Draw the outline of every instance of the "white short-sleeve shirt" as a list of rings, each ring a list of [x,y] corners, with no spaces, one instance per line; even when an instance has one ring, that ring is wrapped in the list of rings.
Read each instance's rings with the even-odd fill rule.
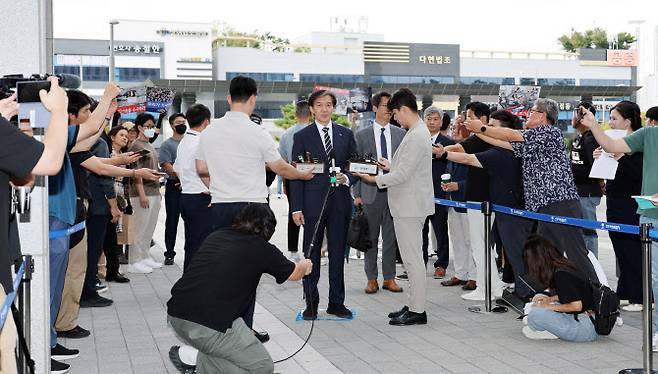
[[[213,203],[246,202],[256,202],[265,203],[268,195],[268,189],[265,183],[266,179],[265,171],[266,163],[281,159],[275,141],[265,128],[252,122],[246,114],[242,112],[229,111],[221,118],[214,121],[200,136],[199,150],[196,158],[206,162],[210,176],[210,191]]]

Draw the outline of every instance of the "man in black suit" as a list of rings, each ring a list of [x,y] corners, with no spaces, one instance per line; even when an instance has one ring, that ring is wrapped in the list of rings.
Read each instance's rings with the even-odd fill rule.
[[[306,309],[303,313],[304,320],[316,319],[319,300],[317,285],[320,275],[320,247],[322,246],[323,234],[326,228],[329,254],[329,301],[327,312],[341,318],[352,318],[352,312],[344,306],[345,289],[344,284],[344,255],[347,231],[352,207],[349,186],[355,182],[356,178],[346,171],[349,157],[356,152],[356,144],[352,131],[331,121],[331,117],[336,104],[335,94],[325,90],[319,90],[312,93],[308,100],[311,110],[315,117],[316,122],[295,133],[292,152],[292,160],[297,160],[300,156],[305,159],[309,156],[325,164],[325,172],[308,181],[293,180],[290,184],[293,199],[292,203],[293,219],[297,225],[305,225],[303,246],[306,250],[311,244],[313,233],[317,232],[313,247],[309,255],[315,266],[312,272],[303,282],[306,299]],[[329,175],[332,158],[340,169],[337,175],[337,187],[330,187]],[[322,205],[328,193],[328,198],[324,214],[321,215]]]
[[[447,207],[441,205],[435,204],[435,213],[427,217],[423,230],[423,256],[426,266],[428,261],[429,229],[430,221],[437,241],[437,259],[434,263],[434,279],[441,279],[445,277],[446,271],[449,261],[448,222],[448,211]],[[441,110],[432,106],[424,110],[424,120],[431,136],[431,140],[432,144],[439,144],[446,146],[456,144],[453,140],[440,133],[442,125],[443,114]],[[434,198],[446,199],[446,194],[441,187],[441,175],[445,173],[447,162],[445,159],[438,158],[434,153],[432,156],[432,174],[434,193]]]

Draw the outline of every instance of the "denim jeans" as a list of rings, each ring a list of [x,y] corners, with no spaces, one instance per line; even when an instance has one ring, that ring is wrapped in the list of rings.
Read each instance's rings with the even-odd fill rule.
[[[583,219],[595,221],[597,220],[596,213],[597,206],[600,205],[601,197],[581,197],[579,199],[582,209]],[[598,259],[598,236],[596,230],[583,229],[583,233],[586,246],[589,251],[593,253]]]
[[[576,342],[588,342],[596,340],[598,335],[592,322],[586,314],[582,313],[578,315],[578,320],[575,319],[573,314],[557,312],[545,308],[533,307],[528,314],[528,326],[537,331],[548,331],[562,340]]]
[[[654,297],[654,300],[657,300],[658,294],[658,241],[653,240],[651,250],[651,271],[652,289]],[[658,219],[655,219],[643,216],[640,216],[640,224],[647,223],[653,224],[653,228],[658,228]],[[654,322],[656,327],[655,331],[658,331],[658,318],[656,318]]]
[[[61,304],[62,294],[68,262],[69,242],[69,236],[65,236],[53,239],[49,239],[50,286],[50,347],[53,348],[57,343],[57,337],[55,328],[55,324]],[[53,216],[49,216],[49,231],[65,230],[71,227],[68,223],[62,221]]]

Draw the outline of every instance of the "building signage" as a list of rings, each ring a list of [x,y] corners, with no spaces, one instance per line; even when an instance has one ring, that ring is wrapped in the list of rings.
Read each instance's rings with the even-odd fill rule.
[[[118,44],[113,46],[114,52],[129,52],[139,54],[160,54],[162,48],[160,45],[136,44]]]
[[[607,50],[607,65],[612,66],[627,67],[638,66],[638,60],[639,58],[637,50]]]
[[[168,36],[181,37],[205,37],[209,36],[209,32],[205,31],[189,30],[171,30],[163,28],[156,31],[156,33],[164,37]]]
[[[459,45],[451,44],[400,43],[374,42],[364,42],[363,48],[364,64],[364,70],[367,75],[425,76],[458,77],[460,68]]]

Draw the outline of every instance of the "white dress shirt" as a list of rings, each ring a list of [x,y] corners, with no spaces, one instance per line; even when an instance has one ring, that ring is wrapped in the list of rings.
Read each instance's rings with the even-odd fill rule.
[[[387,160],[391,161],[392,157],[392,146],[391,135],[390,124],[386,124],[384,127],[375,121],[373,121],[372,127],[373,129],[376,147],[377,154],[376,156],[378,161],[382,157],[381,146],[381,129],[384,128],[384,135],[386,140],[387,150]],[[378,169],[378,175],[383,175],[383,169]]]
[[[196,168],[196,155],[198,151],[200,137],[200,133],[189,128],[178,146],[177,157],[173,166],[174,170],[177,174],[181,184],[182,193],[187,194],[209,193],[209,191],[198,175]]]
[[[331,142],[333,148],[334,143],[333,138],[333,123],[331,122],[330,121],[328,125],[324,126],[320,124],[316,121],[315,124],[318,131],[323,144],[324,146],[324,133],[323,128],[329,128],[328,132]],[[325,150],[326,152],[326,147]]]

